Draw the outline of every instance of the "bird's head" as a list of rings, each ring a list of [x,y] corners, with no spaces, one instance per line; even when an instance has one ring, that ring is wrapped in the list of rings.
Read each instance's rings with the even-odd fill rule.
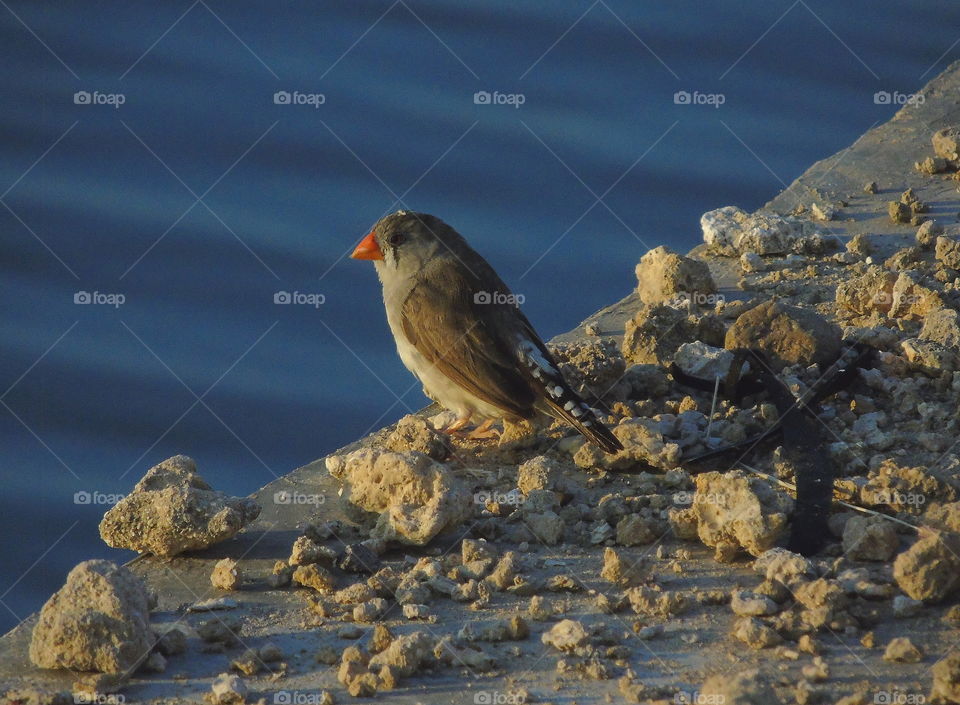
[[[438,218],[428,214],[401,210],[384,217],[377,222],[369,233],[357,246],[350,257],[372,260],[381,276],[390,275],[411,276],[422,269],[426,263],[436,258],[451,255],[463,245],[463,240],[455,230]]]

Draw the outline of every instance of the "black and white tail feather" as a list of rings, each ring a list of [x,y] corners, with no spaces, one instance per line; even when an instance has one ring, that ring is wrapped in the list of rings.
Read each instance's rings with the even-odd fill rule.
[[[591,408],[566,382],[549,353],[532,340],[523,340],[518,348],[521,360],[537,383],[543,388],[543,399],[536,404],[537,410],[573,426],[591,442],[606,452],[611,454],[623,450],[623,445],[596,417]]]

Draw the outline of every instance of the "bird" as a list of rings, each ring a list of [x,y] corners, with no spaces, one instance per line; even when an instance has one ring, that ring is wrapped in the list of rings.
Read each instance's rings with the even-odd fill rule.
[[[483,420],[467,438],[488,438],[497,432],[490,426],[498,419],[515,423],[545,414],[574,426],[586,439],[611,455],[624,447],[565,380],[556,361],[518,305],[522,299],[514,295],[491,266],[455,229],[431,214],[400,210],[380,218],[351,254],[353,259],[373,261],[381,285],[387,320],[401,360],[423,386],[425,394],[457,416],[443,431],[460,435],[472,419]]]

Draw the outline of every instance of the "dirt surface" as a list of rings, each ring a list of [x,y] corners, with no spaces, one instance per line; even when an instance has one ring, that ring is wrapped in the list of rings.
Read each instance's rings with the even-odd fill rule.
[[[379,556],[368,515],[357,513],[324,458],[290,473],[253,494],[262,514],[233,539],[174,559],[139,558],[129,566],[159,598],[150,620],[160,632],[176,622],[186,626],[186,652],[168,656],[163,673],[135,673],[119,692],[128,702],[199,702],[223,672],[241,675],[248,702],[319,703],[327,690],[336,702],[445,703],[515,703],[695,702],[723,683],[728,702],[834,702],[859,693],[865,702],[920,702],[931,693],[935,668],[960,643],[960,631],[951,611],[957,592],[934,604],[906,603],[891,558],[916,542],[917,533],[901,525],[895,532],[852,524],[839,508],[825,549],[811,558],[806,576],[772,581],[754,535],[729,553],[705,515],[690,530],[667,511],[686,509],[697,492],[706,502],[712,486],[673,469],[666,450],[626,469],[588,457],[579,440],[557,427],[503,446],[457,439],[442,468],[476,500],[471,515],[422,546],[391,543]],[[833,426],[831,455],[841,467],[841,485],[877,491],[915,491],[904,468],[918,466],[927,506],[899,508],[887,501],[884,511],[920,525],[934,509],[947,517],[958,483],[953,436],[939,442],[922,434],[956,435],[957,384],[947,363],[924,374],[908,349],[929,314],[955,307],[955,291],[948,270],[934,304],[918,311],[844,310],[836,292],[914,241],[918,225],[893,223],[888,206],[909,188],[954,241],[960,204],[956,181],[948,174],[923,174],[913,164],[932,155],[931,133],[960,121],[960,64],[955,64],[923,89],[924,103],[908,107],[833,157],[817,163],[765,207],[769,212],[811,219],[812,208],[836,210],[834,218],[816,224],[839,249],[790,261],[767,258],[764,270],[747,273],[737,257],[715,257],[703,245],[690,254],[707,262],[725,304],[774,296],[816,312],[845,332],[870,328],[873,344],[889,329],[882,373],[917,393],[897,400],[914,408],[894,409],[878,387],[859,380],[849,393],[831,402],[834,414],[850,422]],[[359,568],[375,562],[434,586],[401,599],[397,586],[356,589],[361,610],[344,595],[279,584],[274,565],[289,558],[294,542],[304,534],[335,551],[366,541]],[[0,640],[0,690],[32,688],[49,693],[70,690],[78,674],[36,669],[27,656],[35,616]],[[636,398],[637,381],[614,405],[610,420],[634,429],[643,419],[696,411],[709,418],[713,395],[671,385],[652,401]],[[619,355],[620,339],[644,305],[633,293],[551,342],[558,345],[610,343]],[[938,244],[892,265],[891,271],[945,272]],[[422,439],[395,440],[391,426],[332,454],[338,458],[361,448],[411,447]],[[241,587],[228,593],[211,585],[211,572],[224,557],[237,560]],[[340,589],[365,583],[370,575],[340,570],[319,559]],[[520,579],[496,585],[506,553],[513,551]],[[380,692],[355,698],[347,689],[370,673]],[[920,427],[919,402],[938,404],[939,421]],[[437,652],[409,661],[420,631]],[[863,251],[836,259],[857,234],[869,236]],[[464,539],[488,539],[492,561],[485,561]],[[464,599],[443,594],[441,577],[453,574]],[[752,461],[785,480],[770,451]],[[749,423],[763,424],[762,403],[733,409],[750,413]],[[782,373],[803,388],[805,370],[800,366]],[[223,598],[216,611],[192,611],[210,598]],[[546,470],[521,464],[540,455],[549,458]],[[664,434],[662,443],[683,445],[679,432]],[[621,524],[632,513],[644,518],[644,526]],[[725,474],[734,464],[725,459],[711,469]],[[870,425],[874,407],[889,417]],[[468,589],[470,570],[478,571],[477,585]],[[236,636],[217,637],[228,626]]]

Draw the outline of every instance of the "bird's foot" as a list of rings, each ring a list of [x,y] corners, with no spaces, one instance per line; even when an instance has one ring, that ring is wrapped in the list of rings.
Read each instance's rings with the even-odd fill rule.
[[[450,435],[463,435],[462,429],[470,422],[470,415],[458,417],[454,422],[442,429],[441,432]]]
[[[478,440],[499,439],[501,435],[501,430],[492,427],[493,419],[488,419],[468,433],[465,437],[471,440]]]
[[[477,440],[498,439],[500,436],[500,431],[492,427],[493,419],[488,419],[471,430],[466,430],[466,427],[470,420],[471,416],[461,416],[448,426],[444,428],[442,432],[452,436],[466,440]]]

